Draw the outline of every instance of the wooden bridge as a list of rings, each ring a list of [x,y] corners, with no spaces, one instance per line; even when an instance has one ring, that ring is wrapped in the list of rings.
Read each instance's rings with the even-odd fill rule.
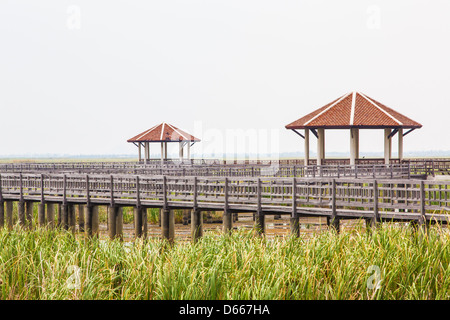
[[[170,240],[174,239],[174,209],[191,209],[192,239],[198,239],[202,234],[202,218],[201,211],[223,211],[223,229],[227,232],[232,229],[232,214],[238,212],[253,212],[256,218],[255,222],[256,230],[263,234],[265,227],[265,216],[269,214],[282,214],[290,216],[291,234],[299,236],[299,216],[326,217],[329,225],[339,229],[339,219],[365,219],[369,225],[384,221],[409,221],[425,226],[431,223],[441,223],[448,224],[450,217],[450,182],[429,181],[406,179],[320,178],[240,177],[190,176],[95,174],[1,173],[0,178],[0,226],[12,227],[12,202],[18,202],[18,223],[25,227],[32,224],[30,211],[34,203],[38,203],[38,224],[43,226],[49,224],[54,225],[54,205],[58,203],[61,207],[59,219],[63,228],[75,231],[74,205],[82,205],[85,211],[86,231],[89,237],[98,232],[98,214],[95,209],[100,205],[108,206],[108,233],[111,238],[122,235],[123,219],[120,208],[125,207],[134,207],[134,224],[136,237],[146,236],[146,208],[161,208],[162,237]]]

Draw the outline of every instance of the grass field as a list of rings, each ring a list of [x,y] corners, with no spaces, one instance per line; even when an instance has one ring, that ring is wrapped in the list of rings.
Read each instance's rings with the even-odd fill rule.
[[[207,234],[196,244],[177,242],[172,246],[158,239],[130,242],[75,239],[72,234],[65,231],[38,229],[26,232],[16,228],[10,231],[4,229],[0,230],[0,299],[277,299],[450,299],[450,265],[449,230],[445,228],[431,227],[428,233],[415,232],[409,227],[385,224],[380,229],[368,232],[364,229],[347,230],[337,234],[333,231],[321,233],[307,240],[288,237],[284,238],[268,239],[254,236],[252,231],[238,231],[228,235]]]

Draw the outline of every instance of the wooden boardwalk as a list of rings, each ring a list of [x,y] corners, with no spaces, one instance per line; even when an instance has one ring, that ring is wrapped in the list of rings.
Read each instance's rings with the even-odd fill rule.
[[[327,217],[329,225],[339,228],[339,219],[364,219],[374,224],[383,221],[411,221],[420,225],[426,225],[430,222],[447,224],[450,217],[450,182],[429,181],[405,179],[304,178],[256,177],[219,177],[148,175],[63,174],[1,173],[0,178],[0,226],[6,225],[11,226],[12,220],[12,202],[17,201],[19,223],[25,226],[29,217],[27,207],[34,202],[38,204],[38,224],[43,225],[54,219],[51,212],[54,204],[59,204],[62,208],[60,219],[64,228],[75,230],[74,205],[81,205],[85,207],[86,229],[91,236],[95,220],[95,207],[101,205],[109,206],[108,228],[110,237],[114,238],[121,233],[121,207],[134,207],[136,235],[141,237],[145,232],[146,208],[161,208],[163,238],[173,239],[173,209],[191,209],[191,215],[193,238],[197,239],[201,234],[201,211],[223,211],[223,223],[225,232],[232,229],[232,213],[237,212],[253,212],[256,216],[256,229],[264,233],[264,216],[268,214],[282,214],[289,215],[291,220],[291,232],[297,235],[299,231],[298,218],[302,216]]]
[[[235,177],[300,177],[309,178],[321,177],[340,178],[344,177],[363,178],[386,179],[407,179],[411,178],[411,170],[409,164],[393,164],[389,165],[377,164],[363,164],[354,166],[346,165],[326,165],[322,166],[310,165],[306,166],[300,165],[288,165],[275,162],[269,165],[265,164],[231,165],[218,164],[204,165],[195,165],[179,163],[177,164],[171,162],[165,164],[157,163],[145,164],[137,162],[103,162],[97,163],[93,162],[85,163],[38,163],[0,164],[0,173],[40,173],[44,172],[51,173],[62,173],[71,174],[75,173],[98,174],[124,174],[147,175],[186,176],[192,176]]]

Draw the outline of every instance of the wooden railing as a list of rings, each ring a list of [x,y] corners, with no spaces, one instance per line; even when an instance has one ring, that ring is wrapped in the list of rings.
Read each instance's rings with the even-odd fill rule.
[[[0,175],[0,201],[30,201],[93,204],[132,206],[139,205],[151,207],[190,208],[197,207],[204,210],[222,210],[226,204],[231,211],[256,211],[259,205],[262,213],[281,213],[295,215],[336,216],[386,219],[431,220],[448,221],[450,210],[450,182],[410,180],[385,180],[363,179],[276,178],[272,177],[247,178],[207,177],[140,176],[128,175],[79,175],[6,173]]]

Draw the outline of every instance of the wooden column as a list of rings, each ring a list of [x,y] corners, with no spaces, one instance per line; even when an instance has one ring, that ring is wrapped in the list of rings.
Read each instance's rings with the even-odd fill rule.
[[[150,159],[150,146],[149,142],[145,142],[145,157],[146,163],[148,163]]]
[[[258,235],[263,235],[265,232],[265,216],[262,211],[262,202],[261,204],[262,199],[261,195],[262,191],[261,180],[259,177],[257,180],[257,191],[256,189],[257,195],[257,209],[255,219],[255,228]]]
[[[61,227],[66,230],[68,230],[69,224],[69,208],[67,203],[63,203],[61,206],[61,210],[60,214],[61,218]]]
[[[330,217],[327,217],[327,224],[331,227],[337,232],[341,231],[340,230],[340,221],[338,217],[337,218],[336,201],[336,180],[334,179],[333,178],[331,187],[332,195],[332,212]]]
[[[309,132],[310,132],[308,128],[303,131],[305,131],[304,134],[305,137],[304,142],[304,165],[307,166],[309,162],[310,156],[309,136]]]
[[[4,227],[5,221],[5,207],[3,199],[1,202],[0,200],[0,229]]]
[[[317,165],[322,165],[324,164],[325,154],[325,130],[322,128],[318,128],[317,131],[318,136],[317,147]]]
[[[389,138],[390,132],[391,134],[391,129],[387,128],[384,131],[384,154],[385,164],[390,164],[391,154],[391,149],[392,151],[391,144],[391,139]]]
[[[350,131],[350,165],[355,165],[356,161],[359,157],[359,129],[357,128],[351,128]]]
[[[92,237],[93,233],[93,206],[89,205],[86,205],[85,208],[85,232],[87,237]]]
[[[25,205],[24,201],[19,201],[18,204],[18,220],[19,226],[24,227],[25,227]]]
[[[300,232],[299,217],[297,211],[297,192],[296,188],[297,182],[296,184],[296,180],[295,176],[292,180],[292,194],[291,192],[292,200],[292,210],[290,220],[290,226],[291,236],[295,237],[299,237],[300,236]]]
[[[183,152],[184,142],[180,141],[179,144],[179,160],[183,160],[183,156],[184,156]]]
[[[229,182],[227,177],[226,176],[224,183],[224,203],[223,222],[223,233],[227,233],[231,232],[232,228],[232,214],[229,210],[228,203],[228,186]]]
[[[78,223],[80,233],[85,231],[85,214],[84,216],[85,211],[83,206],[82,204],[78,204],[77,206],[78,212]]]
[[[30,230],[32,229],[33,211],[34,203],[31,201],[26,201],[25,204],[26,217],[25,222],[26,228]]]
[[[164,142],[161,142],[161,161],[165,160],[164,159]]]
[[[44,202],[40,202],[38,205],[38,224],[40,227],[44,227],[46,225],[45,220],[45,206],[46,206]]]
[[[47,223],[49,228],[53,229],[55,226],[55,220],[54,222],[55,214],[55,207],[54,203],[50,203],[48,202],[46,203],[47,209]]]
[[[116,218],[116,238],[118,238],[121,240],[123,240],[123,211],[122,207],[118,207],[118,210]]]
[[[174,241],[175,231],[175,219],[174,210],[167,209],[163,209],[162,212],[161,217],[162,237],[167,240],[171,243]]]
[[[134,210],[134,221],[135,233],[135,237],[136,239],[142,237],[142,231],[143,233],[142,226],[142,222],[143,224],[142,217],[142,208],[140,207],[135,207]]]
[[[98,207],[96,204],[92,209],[92,235],[96,237],[100,236],[99,235],[99,212]]]
[[[141,144],[139,141],[137,146],[138,148],[138,159],[140,163],[142,160],[141,148]]]
[[[13,227],[13,201],[9,200],[5,201],[5,220],[6,226],[10,231]]]
[[[68,230],[73,233],[75,233],[76,219],[75,209],[75,205],[71,203],[69,204],[67,204],[68,225]]]
[[[398,134],[398,157],[400,161],[400,164],[403,159],[403,128],[400,128],[397,134]]]
[[[190,160],[191,158],[191,151],[190,153],[191,145],[191,141],[188,141],[187,144],[187,159]]]
[[[200,239],[199,238],[203,236],[203,216],[202,212],[198,209],[193,209],[191,212],[191,234],[192,242],[196,242]]]
[[[374,180],[373,183],[373,217],[371,218],[366,219],[366,227],[367,229],[376,228],[379,226],[380,221],[379,210],[378,195],[379,191],[378,190],[378,184],[377,180]]]
[[[164,145],[164,160],[167,160],[168,158],[168,152],[167,148],[168,150],[167,142],[165,142]]]
[[[117,229],[116,221],[118,214],[118,207],[114,205],[110,205],[109,207],[108,214],[108,235],[111,240],[113,240],[116,236],[116,227]]]
[[[145,240],[147,238],[148,234],[148,214],[147,208],[142,208],[142,213],[141,211],[142,217],[142,236]]]

